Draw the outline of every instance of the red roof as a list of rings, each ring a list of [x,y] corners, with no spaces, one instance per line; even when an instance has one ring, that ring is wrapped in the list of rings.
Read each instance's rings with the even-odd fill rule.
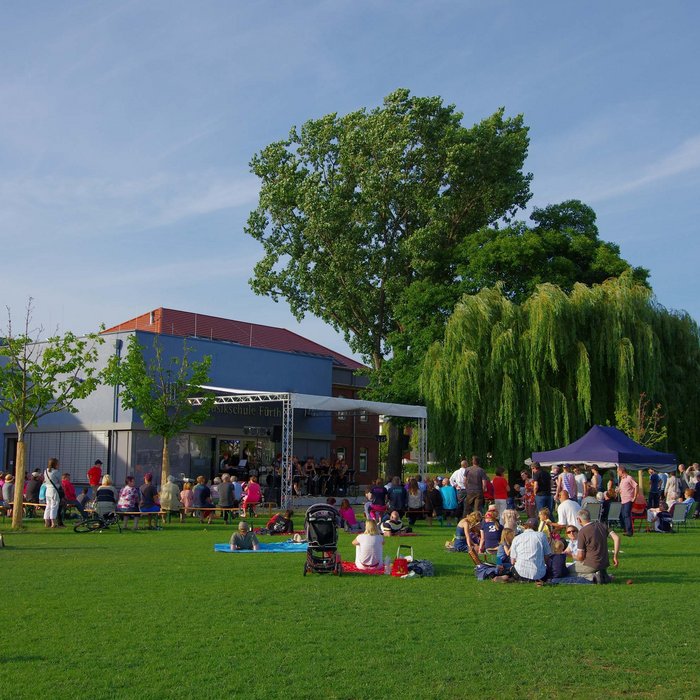
[[[331,357],[336,365],[351,369],[359,369],[365,367],[361,363],[285,329],[263,325],[164,308],[161,307],[105,330],[104,333],[139,330],[168,335],[187,337],[196,337],[233,342],[245,346]]]

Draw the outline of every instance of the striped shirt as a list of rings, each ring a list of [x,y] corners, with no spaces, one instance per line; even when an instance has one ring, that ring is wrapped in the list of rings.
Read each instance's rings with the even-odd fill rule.
[[[543,578],[546,573],[545,555],[551,555],[551,551],[546,534],[529,529],[525,529],[522,533],[513,539],[510,556],[517,572],[522,578],[537,580]]]

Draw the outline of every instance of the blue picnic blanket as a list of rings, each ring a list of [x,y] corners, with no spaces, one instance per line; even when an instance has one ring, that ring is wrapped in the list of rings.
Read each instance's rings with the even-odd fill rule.
[[[269,553],[292,552],[306,552],[307,548],[307,543],[288,542],[280,542],[260,543],[259,550],[231,550],[229,543],[218,543],[214,545],[214,550],[218,552],[237,553]]]

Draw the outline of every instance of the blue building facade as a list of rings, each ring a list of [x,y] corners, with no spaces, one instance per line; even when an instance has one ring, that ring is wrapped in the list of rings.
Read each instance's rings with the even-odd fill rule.
[[[93,394],[76,405],[78,413],[61,412],[44,417],[27,436],[27,470],[44,469],[49,457],[59,457],[63,471],[70,472],[75,483],[85,482],[87,469],[99,458],[103,463],[103,469],[120,485],[128,472],[138,477],[148,470],[159,476],[162,451],[161,439],[149,434],[136,412],[122,409],[116,389],[101,385]],[[192,359],[212,358],[210,374],[212,385],[239,389],[292,392],[332,396],[334,380],[334,362],[331,356],[245,346],[223,340],[158,334],[140,330],[104,333],[105,342],[100,348],[99,366],[104,368],[111,355],[122,351],[129,336],[134,335],[147,354],[152,351],[153,339],[157,335],[165,358],[181,356],[186,341]],[[278,451],[280,438],[276,426],[281,426],[281,405],[263,404],[216,406],[208,421],[174,438],[170,444],[171,473],[191,477],[202,473],[209,478],[219,471],[220,461],[226,456],[237,460],[244,456],[261,465],[269,465]],[[294,445],[297,456],[329,457],[334,437],[331,415],[314,415],[298,411],[295,417]],[[6,426],[4,418],[0,437],[1,463],[6,471],[13,471],[16,446],[16,434],[11,426]]]

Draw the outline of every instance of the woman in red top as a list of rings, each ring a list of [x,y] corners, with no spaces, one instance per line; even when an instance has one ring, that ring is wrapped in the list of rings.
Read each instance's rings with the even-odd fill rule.
[[[509,490],[509,485],[507,480],[503,475],[506,470],[502,467],[497,467],[495,471],[496,475],[492,480],[494,492],[494,498],[496,507],[501,518],[501,524],[503,526],[502,515],[507,508],[507,502]]]
[[[66,514],[67,506],[73,506],[77,508],[82,518],[86,518],[86,514],[81,503],[77,499],[75,488],[70,479],[70,473],[63,473],[61,484],[64,492],[64,499],[61,500],[59,510],[59,520],[62,524]]]

